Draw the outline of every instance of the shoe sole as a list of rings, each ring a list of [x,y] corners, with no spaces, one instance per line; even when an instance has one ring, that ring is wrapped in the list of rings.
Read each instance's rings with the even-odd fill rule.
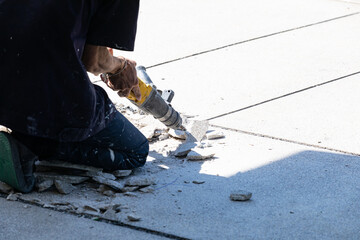
[[[12,138],[8,133],[0,132],[0,180],[10,185],[16,189],[23,192],[27,192],[27,190],[20,187],[21,186],[25,186],[25,183],[21,167],[19,156],[18,149],[15,143]]]

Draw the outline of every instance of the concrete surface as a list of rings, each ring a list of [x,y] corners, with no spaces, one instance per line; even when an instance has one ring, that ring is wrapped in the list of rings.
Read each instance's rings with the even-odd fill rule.
[[[46,209],[24,203],[8,201],[0,197],[0,239],[15,239],[20,240],[25,239],[29,240],[54,239],[167,239],[159,236],[123,227],[96,221]]]
[[[358,1],[316,0],[304,0],[244,1],[232,0],[218,1],[212,0],[204,2],[199,0],[175,1],[146,0],[141,3],[136,51],[132,53],[115,52],[132,58],[148,68],[148,72],[157,86],[162,89],[170,88],[175,91],[174,108],[186,114],[197,115],[200,120],[239,110],[243,110],[213,119],[210,123],[231,130],[223,130],[226,137],[215,141],[213,145],[216,154],[213,160],[201,162],[191,162],[179,159],[175,162],[151,149],[149,160],[165,166],[166,170],[156,173],[157,183],[154,193],[133,197],[127,204],[143,219],[133,225],[171,234],[179,238],[202,239],[360,239],[360,147],[358,98],[359,86],[358,79],[360,52],[360,5]],[[25,221],[32,221],[34,213],[40,230],[32,235],[41,237],[41,226],[48,227],[44,220],[49,211],[32,206],[28,209],[23,209],[23,204],[6,202],[1,199],[0,217],[6,215],[10,220],[6,222],[1,217],[3,226],[0,231],[10,234],[20,231],[22,236],[31,231]],[[97,231],[87,230],[92,226],[96,229],[107,229],[105,239],[119,232],[127,234],[125,239],[152,239],[156,236],[84,219],[52,211],[55,226],[62,220],[67,228],[79,222],[80,226],[73,234],[90,234],[89,239],[98,238]],[[252,200],[245,202],[234,202],[229,199],[230,192],[239,189],[253,192]],[[11,230],[15,221],[23,221],[22,229]],[[126,103],[111,91],[107,90],[115,102]],[[194,185],[193,180],[206,182]],[[57,234],[62,228],[58,227],[54,230]],[[339,80],[327,84],[323,84],[335,79]],[[327,147],[337,151],[323,150]],[[67,238],[65,233],[58,238]]]

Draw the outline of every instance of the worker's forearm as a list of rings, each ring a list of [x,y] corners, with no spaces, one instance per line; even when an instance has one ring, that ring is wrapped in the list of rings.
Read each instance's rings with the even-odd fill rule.
[[[82,59],[84,65],[87,71],[97,75],[101,73],[108,72],[115,72],[115,71],[123,66],[124,62],[122,59],[114,57],[111,55],[106,47],[100,46],[91,45],[87,44],[84,49],[84,51]]]

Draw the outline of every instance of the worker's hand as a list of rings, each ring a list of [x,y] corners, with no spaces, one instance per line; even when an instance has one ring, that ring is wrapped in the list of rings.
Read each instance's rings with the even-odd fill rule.
[[[121,63],[119,67],[113,71],[111,72],[115,75],[111,75],[109,79],[110,81],[108,85],[113,89],[113,90],[118,91],[118,95],[121,97],[128,97],[131,92],[133,92],[137,100],[141,100],[141,94],[139,86],[139,82],[137,77],[136,68],[136,62],[132,60],[126,59],[121,58],[123,59],[119,59]]]

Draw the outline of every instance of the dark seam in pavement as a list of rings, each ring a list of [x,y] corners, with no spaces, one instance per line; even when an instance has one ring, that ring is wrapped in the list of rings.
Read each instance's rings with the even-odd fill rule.
[[[356,75],[360,73],[360,71],[359,71],[340,77],[321,83],[304,88],[293,92],[289,93],[276,97],[270,99],[254,104],[235,110],[222,114],[206,119],[207,120],[211,120],[225,116],[238,112],[245,110],[261,105],[280,99],[286,97],[303,92],[314,88],[329,84],[346,78]]]
[[[263,134],[246,131],[238,129],[225,127],[218,125],[210,124],[211,127],[215,127],[218,128],[235,132],[243,133],[244,134],[259,137],[268,138],[274,140],[282,141],[284,142],[296,144],[305,146],[310,147],[318,148],[331,151],[337,152],[350,155],[359,156],[360,156],[360,154],[332,148],[322,146],[313,144],[306,143],[288,139],[272,136]]]
[[[147,69],[151,68],[170,63],[196,56],[215,51],[234,46],[253,41],[261,39],[270,37],[281,34],[286,33],[297,30],[325,23],[344,18],[356,15],[360,13],[360,12],[356,12],[354,13],[353,13],[337,17],[317,22],[285,30],[265,35],[234,43],[203,51],[189,55],[182,57],[170,60],[160,63],[156,64],[146,67]]]
[[[61,210],[54,208],[45,208],[39,203],[34,202],[25,200],[23,199],[19,199],[16,201],[39,207],[45,209],[52,210],[57,212],[61,212],[66,214],[73,215],[78,217],[82,217],[93,220],[99,222],[109,223],[110,224],[119,226],[147,233],[164,237],[171,239],[184,240],[191,240],[188,238],[182,237],[171,234],[150,229],[143,227],[136,226],[119,221],[110,220],[101,218],[101,217],[88,214],[84,213],[81,214],[67,211],[65,210]],[[0,193],[0,197],[7,199],[6,198],[7,194]]]

